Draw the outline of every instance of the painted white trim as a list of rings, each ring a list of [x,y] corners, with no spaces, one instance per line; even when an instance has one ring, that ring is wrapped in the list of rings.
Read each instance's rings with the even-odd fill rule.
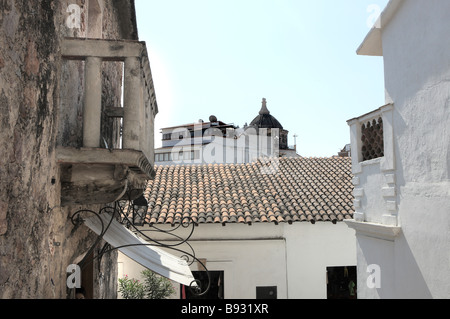
[[[358,55],[377,56],[383,56],[383,52],[382,35],[383,30],[390,22],[400,6],[404,0],[390,0],[386,7],[380,16],[359,47],[358,46],[357,53]]]
[[[355,229],[357,235],[363,235],[369,237],[390,241],[394,241],[396,237],[398,237],[402,231],[401,227],[378,224],[373,223],[361,222],[354,220],[346,220],[345,222],[349,228]]]

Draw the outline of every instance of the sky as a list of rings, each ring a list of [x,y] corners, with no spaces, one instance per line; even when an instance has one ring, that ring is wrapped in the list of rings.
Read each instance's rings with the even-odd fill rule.
[[[242,127],[253,120],[260,112],[262,99],[267,98],[267,107],[289,133],[289,145],[297,144],[298,154],[307,157],[329,157],[337,154],[350,140],[348,120],[376,109],[385,104],[383,57],[358,56],[356,51],[389,0],[139,0],[135,0],[136,5],[139,39],[146,42],[154,81],[159,112],[155,120],[155,147],[161,147],[161,128],[197,122],[200,118],[206,121],[214,114],[220,121]]]

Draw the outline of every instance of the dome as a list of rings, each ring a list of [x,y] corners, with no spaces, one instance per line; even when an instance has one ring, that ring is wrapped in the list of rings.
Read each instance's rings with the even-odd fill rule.
[[[267,100],[264,98],[262,102],[262,106],[261,111],[260,111],[258,116],[251,122],[250,126],[254,126],[258,128],[277,128],[283,131],[283,127],[280,123],[274,116],[270,115],[270,111],[267,108]]]

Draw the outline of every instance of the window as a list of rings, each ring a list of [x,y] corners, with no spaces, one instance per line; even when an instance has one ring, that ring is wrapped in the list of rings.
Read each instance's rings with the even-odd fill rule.
[[[277,299],[277,286],[273,286],[269,287],[257,287],[256,290],[256,299]]]
[[[181,299],[189,299],[193,300],[198,299],[208,299],[213,300],[224,299],[224,271],[209,271],[210,281],[210,288],[206,294],[201,296],[197,296],[191,292],[190,288],[183,285],[181,285]],[[203,271],[193,271],[192,273],[195,279],[200,281],[203,290],[207,287],[208,281],[208,277],[207,272]]]
[[[181,152],[167,153],[163,153],[155,154],[155,162],[179,161],[188,161],[198,159],[200,159],[200,151],[179,151]]]
[[[389,171],[395,169],[394,147],[394,134],[393,130],[394,110],[394,104],[386,104],[378,109],[357,118],[353,118],[347,122],[350,126],[351,138],[352,161],[353,173],[357,175],[362,172],[363,166],[375,164],[379,164],[382,171]]]
[[[178,161],[183,159],[183,151],[179,151],[181,152],[176,153],[178,152],[173,152],[172,155],[174,161]]]
[[[158,154],[155,154],[155,161],[158,162],[163,162],[172,161],[172,154],[170,153],[162,153]]]
[[[357,268],[356,266],[349,266],[345,267],[328,267],[326,272],[327,282],[327,299],[357,299],[357,293],[356,289],[357,285],[357,278],[356,274]]]
[[[361,128],[362,154],[362,160],[365,161],[377,158],[384,157],[384,148],[383,125],[383,121],[381,117],[373,120],[362,124]]]

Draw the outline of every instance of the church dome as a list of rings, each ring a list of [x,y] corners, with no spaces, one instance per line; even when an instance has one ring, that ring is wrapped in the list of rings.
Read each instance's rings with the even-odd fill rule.
[[[258,116],[251,122],[250,126],[253,126],[259,128],[277,128],[283,131],[283,127],[280,123],[275,117],[271,115],[269,110],[267,108],[267,100],[264,98],[262,102],[262,106],[261,111],[260,111]]]

